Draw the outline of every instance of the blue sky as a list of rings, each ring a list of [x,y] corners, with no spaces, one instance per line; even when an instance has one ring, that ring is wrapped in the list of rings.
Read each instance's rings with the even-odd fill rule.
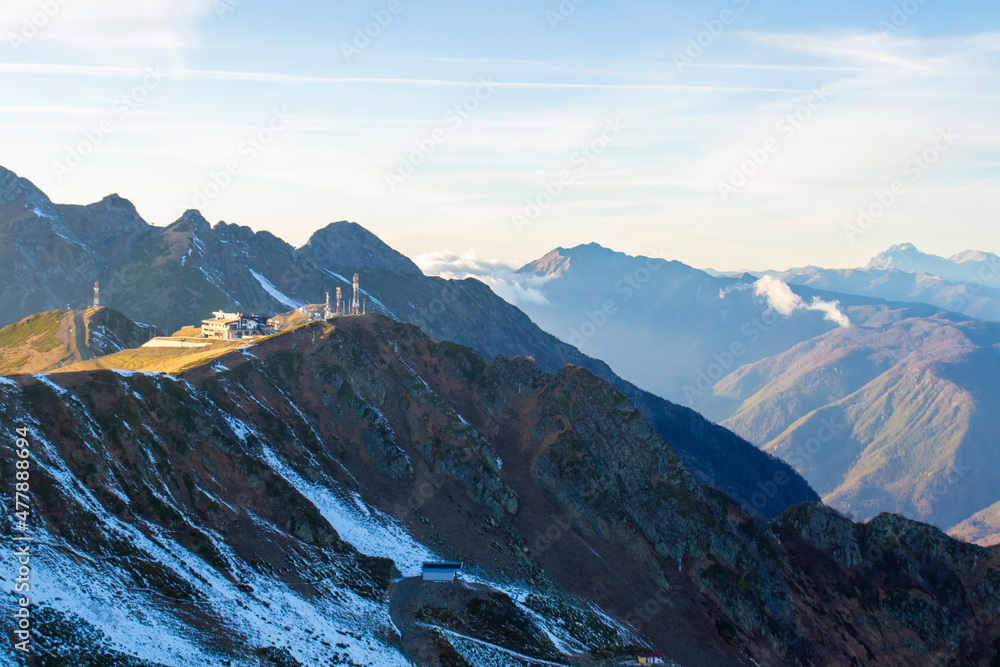
[[[396,0],[351,3],[209,0],[7,0],[0,12],[0,162],[31,180],[58,202],[87,203],[117,191],[154,224],[168,224],[192,206],[217,219],[271,231],[297,246],[330,220],[354,219],[409,256],[521,264],[554,248],[593,241],[634,254],[654,255],[717,268],[786,268],[793,265],[856,266],[895,242],[912,241],[925,251],[948,255],[967,248],[1000,251],[998,208],[1000,13],[994,3],[925,1],[816,3],[743,0],[696,4],[675,2],[427,2]]]

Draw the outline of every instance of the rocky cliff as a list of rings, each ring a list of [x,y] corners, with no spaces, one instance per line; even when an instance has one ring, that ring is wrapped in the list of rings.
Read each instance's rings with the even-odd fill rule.
[[[1000,561],[997,550],[958,543],[930,527],[887,515],[857,525],[818,504],[797,506],[769,524],[698,481],[624,394],[585,369],[568,366],[551,375],[526,358],[485,360],[470,348],[431,339],[415,327],[375,315],[308,324],[247,347],[230,349],[174,375],[104,370],[13,377],[0,383],[4,495],[13,488],[15,428],[24,429],[32,460],[30,534],[35,538],[34,600],[40,653],[52,664],[78,653],[138,664],[407,664],[407,648],[390,615],[390,584],[400,575],[413,575],[424,559],[457,559],[485,592],[426,605],[417,621],[434,627],[436,663],[478,665],[611,660],[638,646],[654,646],[682,665],[794,664],[976,665],[1000,662]],[[2,527],[8,538],[18,529],[7,516]],[[489,619],[517,619],[507,631]],[[12,540],[0,547],[10,561]]]

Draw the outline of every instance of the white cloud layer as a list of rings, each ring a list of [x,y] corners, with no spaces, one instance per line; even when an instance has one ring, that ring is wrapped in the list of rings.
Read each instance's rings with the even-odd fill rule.
[[[515,306],[526,303],[547,305],[548,301],[539,288],[551,278],[544,277],[524,276],[516,274],[517,267],[494,259],[478,259],[473,249],[460,254],[447,251],[439,251],[424,253],[412,259],[426,275],[452,279],[475,278],[488,285],[500,297]]]

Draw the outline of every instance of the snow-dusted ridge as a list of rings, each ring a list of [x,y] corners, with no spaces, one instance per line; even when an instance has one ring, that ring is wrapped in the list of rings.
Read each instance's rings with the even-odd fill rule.
[[[286,295],[279,290],[268,280],[263,276],[252,269],[248,269],[264,290],[276,300],[288,307],[294,309],[305,305],[305,302],[294,299]]]
[[[327,486],[310,483],[284,463],[272,449],[263,447],[263,459],[301,494],[310,500],[341,537],[364,553],[392,559],[404,576],[412,576],[418,573],[422,562],[430,560],[438,560],[434,553],[414,540],[407,530],[386,514],[370,506],[364,511],[359,508],[360,496],[353,495],[350,500],[338,497]]]

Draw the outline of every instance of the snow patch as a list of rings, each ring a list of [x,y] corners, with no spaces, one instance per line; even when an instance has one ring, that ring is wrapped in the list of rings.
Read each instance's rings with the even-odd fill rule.
[[[168,374],[160,372],[140,371],[116,369],[111,369],[113,373],[125,377],[141,376],[152,377],[171,377],[172,379],[176,379]]]
[[[61,396],[67,397],[72,395],[69,391],[58,385],[52,381],[44,374],[32,374],[31,376],[37,380],[48,386]]]
[[[406,361],[399,357],[399,361],[420,381],[427,390],[433,392],[429,386],[426,382]]]
[[[231,429],[242,442],[246,444],[247,435],[253,434],[257,433],[254,429],[241,420],[223,411],[220,411],[221,416],[227,423]]]
[[[431,551],[414,540],[408,532],[392,518],[376,509],[369,506],[367,516],[361,514],[355,506],[358,499],[351,503],[338,497],[327,487],[308,482],[278,458],[277,454],[268,447],[263,446],[263,458],[272,468],[311,502],[334,528],[341,537],[364,553],[393,559],[403,576],[414,576],[419,573],[422,562],[438,559]]]
[[[305,302],[299,301],[291,298],[280,291],[268,280],[263,276],[252,269],[248,269],[249,271],[262,287],[267,292],[278,301],[286,306],[294,309],[305,305]]]

